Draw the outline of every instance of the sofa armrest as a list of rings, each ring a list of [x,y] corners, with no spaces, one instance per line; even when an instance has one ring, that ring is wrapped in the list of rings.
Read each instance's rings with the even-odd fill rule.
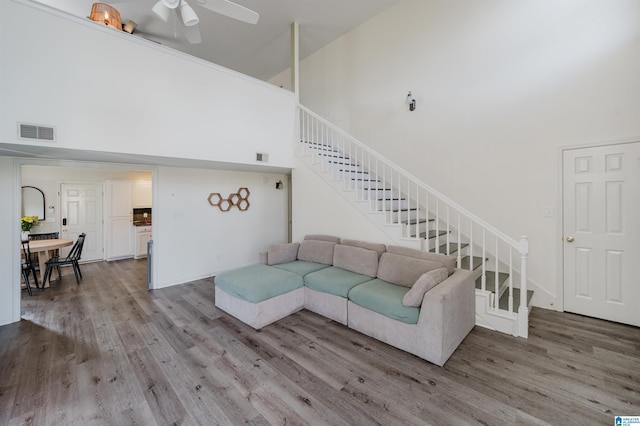
[[[466,270],[456,269],[454,273],[441,283],[426,293],[424,297],[418,322],[419,329],[418,342],[419,351],[423,352],[430,360],[434,359],[440,361],[435,363],[442,366],[453,352],[475,325],[475,282],[473,272]]]

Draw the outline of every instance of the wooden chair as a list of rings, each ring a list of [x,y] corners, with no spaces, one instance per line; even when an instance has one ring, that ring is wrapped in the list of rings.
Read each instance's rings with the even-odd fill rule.
[[[29,278],[29,273],[33,274],[34,281],[37,288],[40,288],[38,282],[35,265],[37,262],[36,260],[35,264],[31,258],[31,254],[28,241],[22,241],[23,258],[21,258],[21,270],[24,281],[29,295],[32,296],[32,291]]]
[[[29,241],[34,240],[59,239],[59,232],[48,232],[50,233],[28,234]],[[38,253],[31,253],[31,257],[36,268],[39,271]],[[55,249],[53,256],[59,256],[59,249]]]
[[[73,268],[74,274],[78,285],[81,278],[83,277],[78,263],[81,257],[83,246],[86,237],[86,233],[79,234],[79,236],[68,255],[65,259],[61,259],[57,256],[52,257],[49,261],[46,262],[46,269],[43,278],[43,286],[46,281],[47,283],[47,278],[51,281],[52,268],[56,268],[58,274],[58,278],[61,279],[61,273],[60,266],[71,265]]]

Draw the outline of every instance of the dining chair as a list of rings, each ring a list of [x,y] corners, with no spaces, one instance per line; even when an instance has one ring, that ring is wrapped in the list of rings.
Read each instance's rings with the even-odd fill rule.
[[[83,277],[78,263],[81,258],[82,251],[86,235],[85,233],[81,233],[69,253],[65,259],[60,259],[59,256],[55,256],[46,262],[46,267],[43,279],[43,285],[49,278],[49,284],[51,280],[52,270],[55,267],[58,273],[58,278],[61,279],[61,273],[60,266],[71,265],[73,268],[74,274],[78,285],[81,278]]]
[[[21,241],[23,254],[23,258],[20,259],[21,263],[21,270],[24,281],[29,295],[32,296],[32,291],[29,278],[29,273],[33,274],[34,281],[37,288],[40,288],[38,282],[36,271],[33,260],[31,258],[31,254],[28,241]]]
[[[59,232],[48,232],[50,233],[45,233],[31,234],[30,233],[28,237],[29,241],[34,240],[59,239]],[[38,253],[31,253],[31,258],[35,261],[36,270],[39,270]],[[59,256],[59,249],[55,249],[53,255],[55,256]]]

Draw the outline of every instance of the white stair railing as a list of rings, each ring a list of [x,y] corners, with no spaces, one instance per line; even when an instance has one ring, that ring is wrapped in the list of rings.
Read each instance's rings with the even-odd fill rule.
[[[410,240],[417,242],[422,250],[457,256],[458,267],[474,271],[481,277],[479,291],[493,293],[488,307],[491,312],[518,320],[513,335],[528,337],[527,263],[529,248],[527,236],[517,241],[506,235],[389,160],[302,105],[298,105],[299,140],[303,155],[310,155],[312,163],[320,166],[321,170],[331,174],[331,179],[341,181],[345,190],[354,191],[356,200],[369,202],[369,211],[386,215],[386,224],[400,226],[399,242]],[[520,299],[514,302],[516,284],[519,280]],[[506,293],[506,303],[501,307],[500,298]],[[487,282],[488,271],[493,271],[491,282]]]

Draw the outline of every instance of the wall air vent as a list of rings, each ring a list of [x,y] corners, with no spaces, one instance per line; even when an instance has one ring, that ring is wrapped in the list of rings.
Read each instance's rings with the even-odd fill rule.
[[[256,153],[256,161],[259,162],[268,162],[268,154],[264,153]]]
[[[55,142],[56,136],[55,127],[24,123],[18,122],[18,138],[24,140],[38,140],[42,141]]]

